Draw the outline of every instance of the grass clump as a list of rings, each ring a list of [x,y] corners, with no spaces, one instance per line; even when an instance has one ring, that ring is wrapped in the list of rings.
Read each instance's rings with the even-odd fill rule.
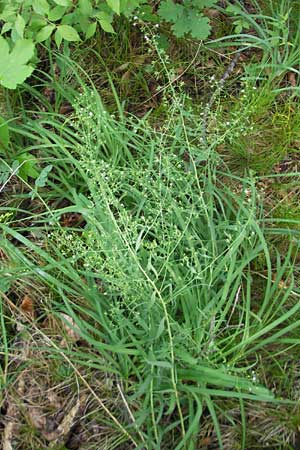
[[[297,118],[299,107],[296,101],[290,98],[280,98],[269,83],[263,84],[258,87],[246,81],[237,97],[228,98],[218,105],[216,114],[213,113],[213,140],[217,129],[219,128],[219,134],[224,137],[220,145],[220,152],[234,171],[242,173],[252,170],[261,175],[271,174],[276,165],[289,158],[290,154],[295,156],[300,131]]]
[[[167,28],[153,28],[142,21],[130,23],[122,19],[116,25],[117,35],[96,36],[88,50],[83,43],[71,54],[87,71],[50,52],[40,66],[42,70],[5,103],[5,149],[1,163],[0,253],[1,407],[0,433],[2,446],[24,449],[56,448],[61,449],[210,449],[299,448],[299,312],[298,263],[299,229],[298,186],[298,61],[297,3],[289,1],[234,4],[226,21],[223,8],[209,11],[219,25],[207,44],[171,39]],[[242,33],[224,37],[221,27],[228,29],[245,27]]]
[[[237,179],[240,193],[236,194],[225,185],[225,177],[231,177],[215,152],[218,140],[206,149],[196,144],[197,129],[201,133],[198,117],[184,110],[176,97],[167,122],[154,132],[146,120],[124,115],[121,106],[115,116],[107,112],[97,91],[81,81],[78,95],[67,93],[75,111],[68,119],[41,112],[24,117],[22,125],[12,125],[11,129],[27,148],[33,148],[44,165],[53,165],[44,187],[27,185],[18,208],[26,198],[39,203],[41,211],[24,217],[19,226],[17,210],[9,208],[15,216],[0,224],[2,231],[1,246],[11,259],[10,265],[3,265],[2,276],[10,280],[11,285],[29,277],[37,278],[50,292],[50,310],[53,315],[68,314],[83,344],[83,348],[49,346],[49,356],[67,360],[75,374],[84,369],[109,378],[121,401],[121,408],[106,408],[105,402],[100,403],[109,423],[126,442],[125,448],[201,449],[202,429],[209,417],[213,430],[210,434],[220,448],[229,448],[223,428],[228,421],[237,431],[236,439],[245,449],[249,416],[246,410],[253,402],[289,405],[285,389],[273,392],[272,375],[264,377],[258,362],[280,345],[284,351],[298,344],[297,330],[300,323],[298,293],[294,286],[293,267],[297,246],[287,230],[282,230],[290,244],[286,256],[271,255],[265,232],[263,210],[257,195],[255,178]],[[257,260],[264,268],[258,276],[254,269]],[[66,215],[78,218],[71,223],[65,220]]]

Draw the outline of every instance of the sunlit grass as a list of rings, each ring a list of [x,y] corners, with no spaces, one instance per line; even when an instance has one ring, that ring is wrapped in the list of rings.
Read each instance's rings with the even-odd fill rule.
[[[45,285],[50,292],[52,313],[64,312],[73,318],[82,338],[89,346],[88,352],[52,348],[52,356],[64,354],[77,366],[95,368],[122,385],[130,419],[114,412],[106,416],[129,441],[148,448],[196,448],[202,417],[210,415],[220,448],[224,446],[220,418],[226,413],[226,399],[236,399],[236,407],[240,409],[244,439],[248,431],[243,402],[278,402],[277,393],[272,391],[268,380],[261,376],[258,361],[279,345],[289,347],[298,345],[299,303],[293,275],[297,244],[291,231],[280,229],[289,243],[286,256],[275,255],[264,235],[273,231],[264,224],[262,204],[257,195],[255,178],[235,179],[239,189],[234,193],[224,182],[230,175],[222,165],[212,142],[206,151],[200,147],[201,163],[197,160],[196,132],[202,128],[194,114],[172,106],[168,122],[154,132],[146,121],[123,116],[120,104],[116,117],[107,112],[97,91],[81,82],[78,73],[80,95],[65,93],[74,106],[74,113],[68,119],[39,112],[39,119],[28,114],[21,125],[11,125],[17,143],[22,138],[22,149],[33,148],[43,165],[53,165],[45,188],[35,188],[35,196],[40,204],[40,212],[28,213],[19,225],[17,209],[9,208],[14,215],[0,225],[2,230],[1,246],[10,259],[10,264],[2,268],[2,276],[12,284],[34,278]],[[78,213],[84,225],[67,228],[61,222],[65,213]],[[30,195],[30,184],[26,183],[23,198]],[[261,274],[256,272],[257,261],[262,266]],[[183,149],[190,157],[183,159]]]

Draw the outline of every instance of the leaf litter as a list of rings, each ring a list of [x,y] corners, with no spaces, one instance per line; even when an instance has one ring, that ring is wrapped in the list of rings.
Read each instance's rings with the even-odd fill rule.
[[[15,374],[4,390],[4,399],[0,416],[0,449],[5,450],[12,450],[38,448],[43,441],[43,449],[48,449],[64,446],[71,450],[81,450],[93,448],[102,440],[107,441],[121,438],[116,430],[104,424],[105,413],[99,406],[96,397],[102,398],[108,396],[107,387],[107,379],[103,379],[103,374],[95,370],[91,375],[94,381],[89,381],[93,387],[94,395],[91,395],[91,389],[87,389],[88,383],[81,384],[76,376],[62,363],[61,359],[57,360],[49,350],[49,336],[56,341],[59,348],[76,343],[80,337],[76,330],[76,325],[73,319],[66,314],[61,313],[58,321],[52,314],[39,323],[37,309],[37,302],[32,293],[28,292],[22,297],[19,308],[5,295],[15,323],[16,336],[10,347],[9,374]],[[104,400],[111,411],[115,410],[124,414],[128,413],[118,390],[118,383],[111,382],[108,400]],[[82,373],[82,381],[86,379],[85,369],[80,369]],[[129,450],[131,446],[127,443],[125,448],[121,445],[117,448]],[[61,371],[63,366],[65,372]]]

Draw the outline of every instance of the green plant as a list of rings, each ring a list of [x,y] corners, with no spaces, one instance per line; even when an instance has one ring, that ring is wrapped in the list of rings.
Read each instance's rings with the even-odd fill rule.
[[[2,64],[0,72],[0,84],[8,88],[12,89],[16,88],[17,84],[22,82],[33,72],[33,67],[27,63],[33,58],[34,51],[34,47],[33,43],[29,40],[23,39],[18,41],[11,52],[9,50],[9,45],[7,41],[2,37],[0,37],[0,53],[3,64]]]
[[[217,3],[217,0],[185,0],[181,3],[176,3],[172,0],[162,0],[158,10],[158,15],[167,22],[172,24],[172,29],[176,37],[182,37],[186,35],[190,35],[196,39],[205,40],[209,36],[211,28],[209,24],[209,19],[203,13],[203,9],[211,7]]]
[[[70,0],[6,0],[0,2],[1,39],[0,54],[1,60],[7,62],[2,65],[6,72],[0,73],[0,85],[9,88],[15,88],[17,84],[22,82],[32,73],[33,65],[25,65],[33,56],[34,45],[45,41],[53,35],[58,48],[63,40],[67,42],[78,42],[91,37],[95,34],[98,23],[104,31],[113,33],[112,21],[114,14],[127,13],[131,7],[129,2],[122,2],[115,0],[100,1],[96,0],[80,0],[74,3]],[[23,60],[16,60],[21,50]],[[12,52],[9,53],[9,46]]]
[[[26,151],[22,150],[16,154],[10,152],[10,143],[11,145],[8,121],[5,121],[0,115],[0,177],[1,183],[6,184],[6,183],[10,176],[16,175],[18,174],[23,180],[27,181],[29,177],[33,178],[37,178],[39,175],[37,164],[38,162],[36,157],[32,154]],[[22,45],[20,42],[20,49]]]
[[[24,0],[20,1],[11,0],[0,3],[1,7],[0,19],[3,21],[2,30],[2,34],[9,36],[13,43],[25,37],[31,39],[35,42],[43,42],[54,33],[57,46],[59,47],[63,39],[73,42],[82,40],[78,33],[81,33],[86,39],[92,36],[95,32],[98,23],[105,31],[114,32],[111,24],[114,13],[118,14],[126,10],[127,4],[121,6],[119,0],[111,0],[101,2],[97,0],[80,0],[74,4],[71,0],[32,0],[28,1]]]
[[[256,194],[255,179],[239,180],[240,192],[234,194],[224,183],[224,177],[231,175],[215,165],[218,159],[214,152],[214,141],[204,150],[193,143],[197,130],[201,137],[199,118],[186,111],[176,102],[166,123],[157,131],[151,130],[146,120],[126,117],[120,105],[118,117],[109,115],[96,91],[81,82],[80,93],[73,101],[75,113],[69,121],[40,112],[39,119],[24,116],[24,123],[10,126],[12,134],[26,137],[25,149],[34,145],[53,169],[47,171],[48,189],[36,193],[47,207],[35,217],[30,232],[41,237],[38,243],[26,236],[25,229],[12,219],[0,225],[3,232],[1,244],[13,261],[11,268],[3,267],[2,277],[15,281],[29,277],[37,278],[52,291],[52,311],[68,313],[91,350],[66,350],[66,355],[83,367],[95,368],[123,386],[127,414],[105,412],[129,442],[149,448],[196,449],[200,421],[209,415],[214,426],[219,448],[224,448],[220,417],[226,417],[239,426],[226,407],[226,398],[234,401],[242,418],[241,433],[245,436],[247,424],[243,405],[249,401],[274,402],[275,398],[264,378],[257,371],[258,362],[280,345],[286,348],[299,344],[298,331],[300,323],[298,294],[293,281],[294,251],[298,245],[292,243],[283,259],[277,253],[273,259],[264,233],[272,234],[272,228],[267,229],[261,216],[261,206]],[[67,213],[81,214],[85,227],[64,228],[60,218]],[[261,276],[254,273],[253,266],[258,259],[264,268]],[[189,155],[189,162],[182,158],[183,148]],[[202,164],[196,159],[201,153]]]
[[[275,81],[277,84],[282,81],[287,72],[293,73],[296,80],[299,76],[299,72],[298,68],[300,35],[299,26],[299,11],[298,2],[291,0],[282,0],[274,2],[264,3],[254,0],[250,13],[247,9],[248,5],[239,1],[229,5],[225,11],[232,18],[237,34],[224,36],[211,42],[210,45],[215,46],[229,46],[236,45],[242,52],[248,49],[260,49],[262,52],[262,57],[257,61],[255,57],[253,62],[245,66],[245,77],[254,82],[256,80],[264,80]],[[299,90],[297,86],[277,86],[276,92],[288,91],[291,90],[298,94]],[[246,32],[251,29],[251,33]]]
[[[0,85],[12,89],[25,80],[32,72],[37,60],[33,53],[36,45],[45,42],[53,36],[58,49],[63,42],[77,43],[90,38],[95,35],[98,24],[105,32],[114,33],[112,23],[115,16],[123,15],[129,17],[134,16],[134,20],[139,19],[143,22],[149,22],[158,24],[161,20],[171,24],[174,34],[178,37],[189,35],[196,39],[206,39],[210,33],[209,19],[204,14],[205,9],[214,5],[217,0],[186,0],[181,4],[175,3],[171,0],[163,0],[160,4],[156,14],[151,6],[144,0],[79,0],[75,2],[71,0],[1,0],[0,5],[1,36],[0,57],[8,63],[2,66],[7,69],[2,74],[0,70]],[[20,47],[23,51],[23,59],[15,63]]]

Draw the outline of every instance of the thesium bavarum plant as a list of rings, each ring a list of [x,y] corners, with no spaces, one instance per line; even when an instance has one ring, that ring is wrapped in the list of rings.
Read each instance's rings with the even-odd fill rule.
[[[299,4],[291,0],[241,2],[204,0],[162,0],[158,2],[119,0],[10,0],[0,2],[0,445],[3,450],[214,450],[299,449],[300,405],[299,198]]]
[[[48,208],[36,213],[35,226],[30,229],[31,236],[39,236],[39,244],[15,223],[15,211],[11,208],[9,216],[3,217],[1,247],[11,260],[2,272],[5,288],[24,279],[37,278],[51,293],[52,314],[71,318],[73,327],[88,348],[86,353],[71,348],[63,350],[49,344],[48,358],[59,358],[63,352],[78,367],[95,368],[122,389],[123,407],[118,411],[106,411],[106,420],[111,422],[126,443],[124,448],[172,449],[196,449],[201,422],[209,416],[213,423],[219,448],[223,448],[222,421],[228,420],[227,402],[231,400],[240,413],[235,419],[243,442],[246,433],[245,410],[248,403],[283,403],[256,373],[257,362],[275,346],[288,346],[299,341],[294,334],[300,323],[298,295],[291,270],[297,247],[291,242],[285,258],[272,259],[265,234],[284,234],[286,230],[265,228],[254,179],[238,180],[239,195],[226,188],[225,179],[230,176],[215,155],[213,143],[205,152],[191,143],[190,133],[202,128],[197,118],[189,113],[187,124],[181,112],[173,111],[173,120],[159,131],[153,131],[143,119],[126,118],[121,112],[117,119],[107,112],[97,91],[81,82],[80,93],[73,99],[74,113],[69,121],[40,112],[39,120],[28,115],[22,125],[11,125],[11,133],[24,137],[27,147],[34,146],[45,166],[41,183],[34,186],[34,192]],[[80,215],[81,227],[64,228],[61,221],[66,213]],[[190,154],[189,162],[179,158],[183,146]],[[260,264],[266,268],[261,279],[254,269]],[[197,161],[197,150],[203,157]],[[256,278],[259,288],[252,284]]]

